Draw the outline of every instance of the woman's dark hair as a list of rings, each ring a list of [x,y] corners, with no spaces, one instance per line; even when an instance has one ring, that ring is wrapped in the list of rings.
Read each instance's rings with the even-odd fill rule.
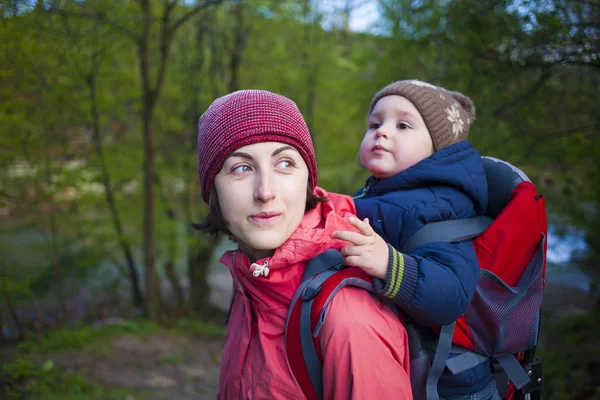
[[[231,233],[227,227],[227,224],[222,214],[220,207],[216,190],[214,186],[211,189],[208,205],[209,209],[208,215],[199,223],[193,223],[191,224],[194,229],[206,233],[213,234],[222,233],[231,236]],[[318,203],[326,202],[329,198],[325,197],[319,197],[311,190],[310,185],[307,185],[307,196],[305,210],[306,212],[316,207]]]

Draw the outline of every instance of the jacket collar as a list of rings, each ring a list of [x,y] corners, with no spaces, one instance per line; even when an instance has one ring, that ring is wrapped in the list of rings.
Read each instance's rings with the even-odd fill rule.
[[[474,149],[468,141],[461,141],[436,152],[431,156],[423,160],[404,171],[385,179],[371,177],[367,180],[365,189],[360,197],[367,197],[380,196],[390,192],[407,190],[440,185],[452,186],[461,190],[471,197],[479,214],[485,213],[488,201],[487,194],[487,182],[480,155],[478,151]]]
[[[316,192],[319,197],[328,197],[328,201],[319,204],[314,209],[307,212],[299,226],[289,239],[268,258],[259,259],[255,263],[261,265],[268,264],[269,272],[267,276],[254,277],[251,270],[252,264],[246,255],[239,249],[225,252],[219,261],[229,268],[238,291],[244,293],[252,299],[255,306],[271,309],[275,307],[288,307],[295,292],[300,283],[307,261],[316,255],[328,249],[333,248],[341,249],[345,244],[332,237],[333,230],[355,230],[344,217],[348,214],[355,214],[354,203],[350,197],[333,193],[329,193],[317,187]]]

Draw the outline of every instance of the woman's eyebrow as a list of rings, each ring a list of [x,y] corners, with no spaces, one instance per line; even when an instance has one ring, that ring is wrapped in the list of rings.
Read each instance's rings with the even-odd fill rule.
[[[244,158],[249,160],[253,160],[253,158],[250,154],[243,152],[234,152],[230,154],[228,158],[233,157],[239,157]]]
[[[273,157],[286,150],[292,150],[297,151],[293,146],[287,145],[282,147],[281,147],[277,149],[272,153],[272,157]]]

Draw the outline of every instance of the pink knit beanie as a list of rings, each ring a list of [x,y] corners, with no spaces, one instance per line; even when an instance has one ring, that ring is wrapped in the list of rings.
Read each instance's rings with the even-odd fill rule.
[[[233,152],[241,147],[260,142],[281,142],[295,147],[303,158],[307,165],[309,173],[309,183],[313,191],[317,184],[317,167],[312,140],[305,122],[295,103],[286,97],[262,90],[242,90],[231,93],[215,100],[201,117],[198,124],[198,172],[201,183],[203,200],[208,203],[211,189],[215,176],[220,170],[225,159]]]

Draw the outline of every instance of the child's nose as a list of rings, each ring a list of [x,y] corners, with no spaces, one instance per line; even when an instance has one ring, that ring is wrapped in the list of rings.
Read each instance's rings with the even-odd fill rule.
[[[383,138],[387,139],[388,137],[387,133],[386,132],[383,127],[384,126],[380,126],[377,130],[376,133],[376,137],[379,138]]]

